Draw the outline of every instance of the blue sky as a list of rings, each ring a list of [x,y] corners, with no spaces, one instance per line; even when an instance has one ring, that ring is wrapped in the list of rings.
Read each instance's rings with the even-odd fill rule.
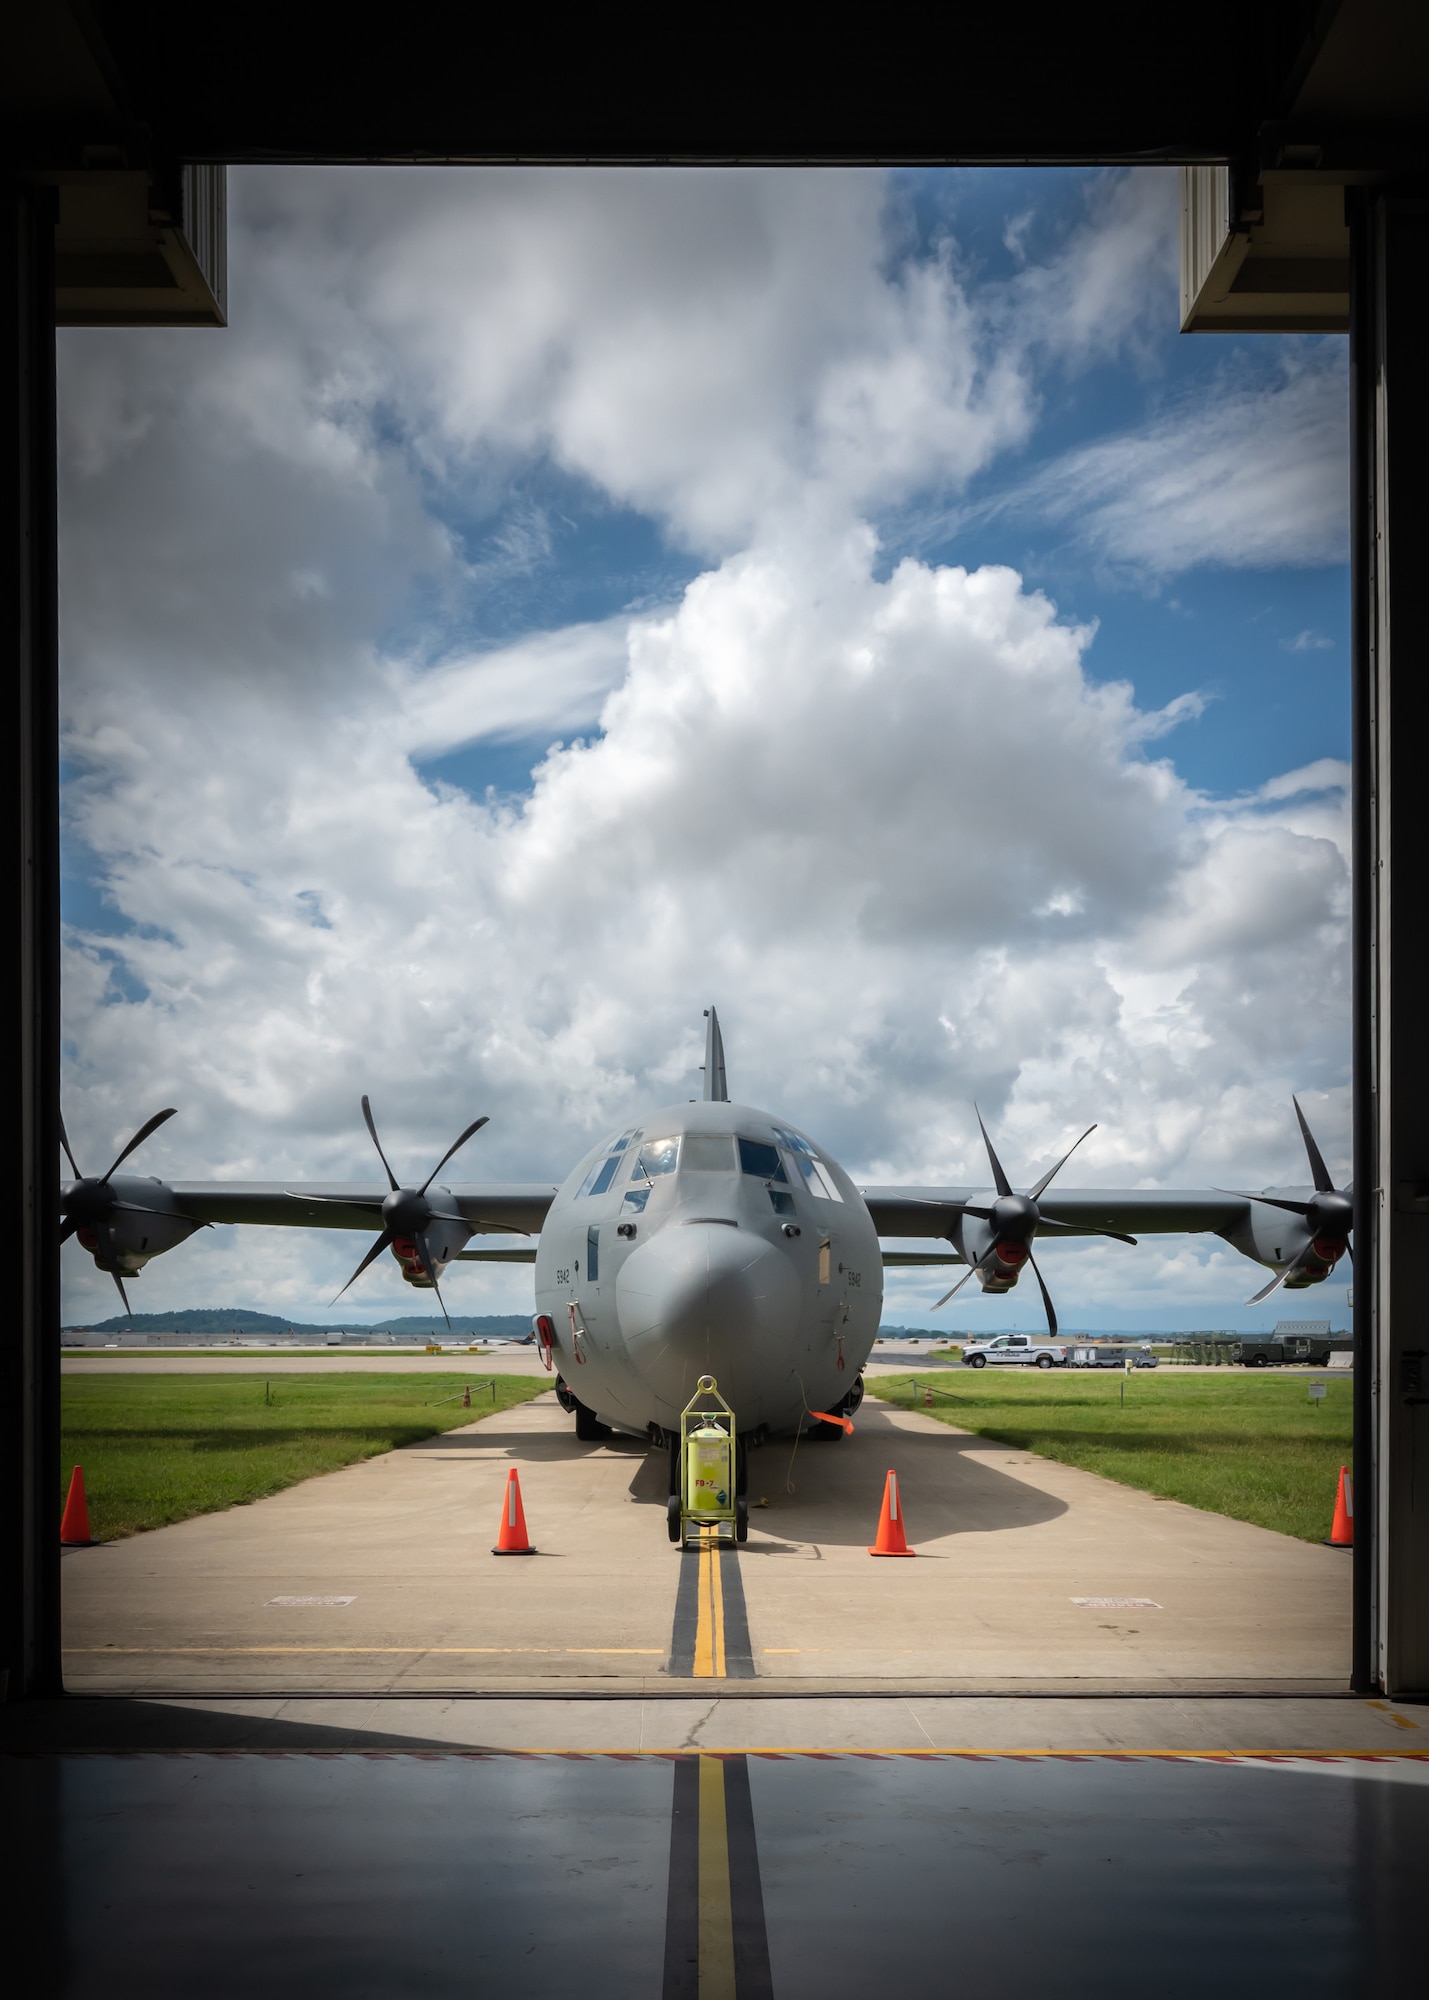
[[[62,335],[68,1121],[83,1153],[124,1135],[159,1101],[183,1107],[146,1156],[149,1171],[196,1177],[366,1174],[356,1095],[386,1096],[402,1147],[436,1156],[471,1104],[493,1114],[470,1174],[557,1180],[602,1127],[689,1091],[703,1003],[720,1003],[737,1091],[795,1116],[869,1180],[981,1179],[972,1096],[1030,1169],[1100,1119],[1073,1177],[1085,1184],[1259,1184],[1297,1172],[1288,1091],[1302,1090],[1332,1163],[1348,1138],[1344,761],[1348,754],[1343,343],[1304,337],[1184,337],[1177,332],[1175,176],[1162,170],[730,174],[247,170],[233,177],[232,326],[224,334]],[[1255,1270],[1221,1249],[1186,1243],[1061,1253],[1058,1305],[1081,1324],[1242,1324]],[[145,1272],[135,1305],[240,1304],[316,1319],[352,1261],[345,1242],[213,1232]],[[520,1275],[463,1271],[454,1307],[504,1312],[525,1303]],[[104,1279],[67,1251],[68,1317],[108,1310]],[[891,1283],[887,1316],[919,1324],[940,1286]],[[349,1318],[411,1299],[386,1271],[372,1274]],[[977,1303],[977,1327],[1015,1324],[1028,1299]]]

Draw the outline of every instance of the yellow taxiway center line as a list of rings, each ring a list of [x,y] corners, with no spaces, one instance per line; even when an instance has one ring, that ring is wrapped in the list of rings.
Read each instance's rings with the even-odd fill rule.
[[[702,1755],[699,1760],[698,1983],[699,2000],[736,2000],[736,1989],[724,1765],[721,1757]],[[702,1550],[702,1562],[709,1551]]]
[[[722,1678],[726,1677],[723,1597],[717,1534],[705,1529],[700,1543],[696,1633],[692,1677],[701,1678]]]

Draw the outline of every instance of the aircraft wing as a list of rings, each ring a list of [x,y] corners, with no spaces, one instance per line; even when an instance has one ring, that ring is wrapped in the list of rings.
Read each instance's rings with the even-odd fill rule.
[[[380,1208],[389,1188],[376,1183],[222,1183],[169,1182],[178,1211],[200,1223],[332,1228],[371,1232],[381,1228]],[[475,1233],[538,1234],[557,1191],[555,1185],[449,1184],[439,1192],[443,1204],[449,1197]]]
[[[1245,1219],[1251,1205],[1247,1197],[1213,1190],[1140,1190],[1060,1189],[1041,1195],[1038,1205],[1044,1218],[1090,1236],[1109,1229],[1129,1234],[1224,1232]],[[869,1187],[859,1188],[880,1236],[933,1238],[947,1234],[968,1202],[985,1204],[990,1197],[988,1187]]]

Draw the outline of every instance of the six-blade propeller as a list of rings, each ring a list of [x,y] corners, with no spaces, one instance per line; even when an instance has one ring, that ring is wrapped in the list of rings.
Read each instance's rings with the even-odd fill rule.
[[[62,1116],[58,1122],[61,1145],[76,1178],[74,1184],[61,1196],[61,1244],[78,1231],[81,1242],[95,1254],[98,1265],[112,1276],[120,1294],[126,1314],[132,1314],[120,1273],[110,1227],[111,1217],[120,1212],[149,1213],[146,1209],[116,1197],[110,1181],[120,1165],[160,1126],[175,1114],[176,1106],[157,1112],[134,1134],[102,1177],[83,1177],[69,1143]]]
[[[1336,1189],[1297,1099],[1291,1097],[1307,1154],[1315,1193],[1308,1202],[1245,1191],[1233,1191],[1262,1204],[1284,1210],[1305,1218],[1310,1237],[1290,1262],[1245,1303],[1259,1304],[1309,1264],[1318,1263],[1332,1268],[1342,1254],[1354,1255],[1347,1241],[1353,1224],[1352,1188]]]
[[[391,1192],[380,1201],[334,1197],[305,1197],[352,1207],[371,1208],[381,1212],[383,1226],[380,1234],[332,1303],[391,1245],[406,1241],[414,1246],[423,1271],[437,1298],[449,1328],[451,1323],[440,1290],[427,1232],[432,1223],[447,1223],[469,1230],[471,1225],[464,1216],[432,1207],[427,1192],[437,1175],[458,1150],[489,1121],[485,1115],[471,1122],[449,1147],[419,1188],[401,1188],[380,1143],[367,1095],[361,1098],[362,1115],[388,1178]]]
[[[1039,1199],[1075,1150],[1097,1126],[1091,1126],[1025,1194],[1015,1193],[999,1160],[978,1109],[974,1106],[992,1172],[997,1197],[989,1207],[963,1203],[962,1212],[988,1223],[992,1241],[955,1286],[937,1302],[934,1311],[949,1301],[972,1277],[998,1272],[1013,1282],[1023,1262],[1030,1264],[1039,1285],[1050,1333],[1057,1334],[1058,1322],[1051,1298],[1030,1247],[1037,1233],[1052,1232],[1074,1235],[1102,1235],[1133,1245],[1136,1239],[1115,1230],[1062,1223],[1041,1215]]]

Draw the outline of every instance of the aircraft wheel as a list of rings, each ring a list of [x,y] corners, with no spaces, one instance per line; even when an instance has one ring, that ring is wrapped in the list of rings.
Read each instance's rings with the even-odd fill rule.
[[[611,1435],[610,1428],[599,1421],[594,1411],[589,1408],[578,1400],[573,1398],[575,1405],[576,1435],[578,1440],[584,1442],[595,1442],[602,1441]]]
[[[680,1496],[676,1493],[670,1495],[667,1502],[667,1528],[669,1540],[673,1543],[679,1543],[681,1536],[681,1509]]]
[[[986,1357],[982,1355],[975,1355],[970,1357],[966,1364],[969,1367],[976,1369],[983,1368],[986,1364]]]

